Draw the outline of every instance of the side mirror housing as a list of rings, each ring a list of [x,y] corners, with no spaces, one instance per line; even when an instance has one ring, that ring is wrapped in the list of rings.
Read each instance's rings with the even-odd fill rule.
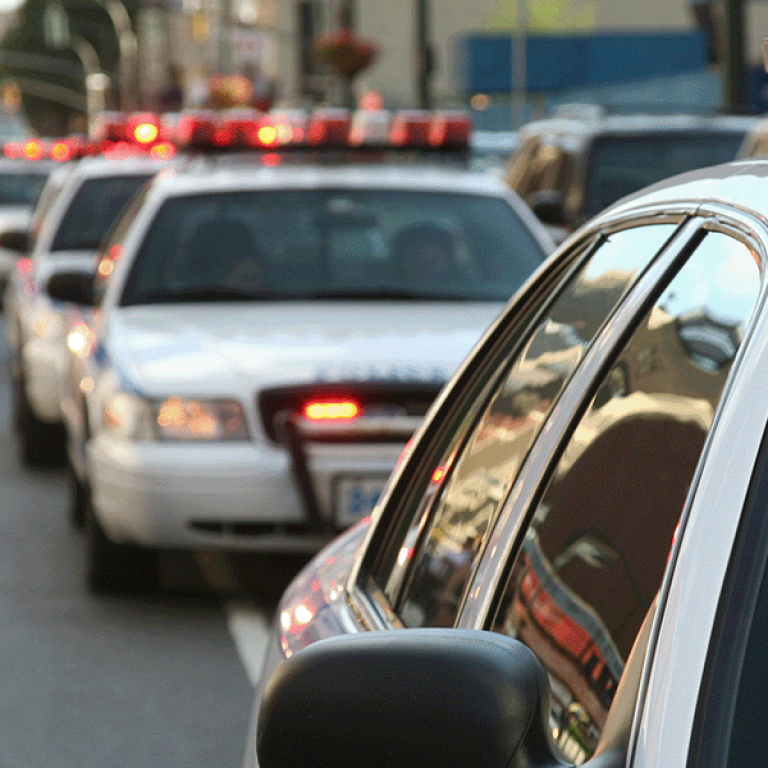
[[[86,306],[94,306],[96,302],[94,287],[95,276],[92,272],[70,271],[68,272],[55,272],[48,279],[46,286],[46,292],[54,299],[65,302]]]
[[[18,252],[20,256],[28,253],[31,246],[31,234],[29,230],[25,229],[11,229],[0,233],[0,247],[12,251]]]
[[[564,196],[562,192],[555,190],[541,190],[532,194],[529,198],[528,203],[534,213],[542,223],[555,226],[565,226],[567,223]]]
[[[405,629],[354,634],[318,641],[281,663],[266,684],[260,707],[256,747],[260,768],[301,768],[308,765],[354,768],[506,768],[515,764],[548,765],[554,762],[548,734],[550,688],[547,674],[535,655],[522,643],[497,633],[452,629]]]

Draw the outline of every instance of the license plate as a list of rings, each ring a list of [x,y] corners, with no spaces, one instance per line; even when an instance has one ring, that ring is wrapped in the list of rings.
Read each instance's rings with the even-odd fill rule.
[[[342,477],[336,478],[334,499],[335,503],[335,521],[338,526],[345,527],[354,523],[371,513],[386,483],[386,477],[368,477]]]

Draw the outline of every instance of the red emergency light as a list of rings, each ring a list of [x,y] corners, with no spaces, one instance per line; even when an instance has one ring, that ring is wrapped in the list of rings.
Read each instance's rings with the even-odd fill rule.
[[[351,121],[350,111],[343,109],[318,109],[310,117],[306,139],[307,145],[315,147],[344,147],[349,146],[349,136]]]
[[[468,113],[461,111],[446,111],[435,113],[430,123],[428,133],[428,141],[431,147],[454,148],[468,148],[472,127],[472,119]]]
[[[390,129],[390,141],[393,146],[400,147],[425,148],[430,146],[429,133],[432,120],[432,113],[421,110],[405,110],[394,113]]]

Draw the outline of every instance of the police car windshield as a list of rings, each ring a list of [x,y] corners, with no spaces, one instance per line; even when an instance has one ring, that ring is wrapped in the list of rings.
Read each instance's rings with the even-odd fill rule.
[[[744,132],[733,130],[689,130],[652,133],[605,136],[596,138],[592,146],[585,186],[585,215],[588,219],[621,198],[665,178],[694,169],[730,161],[735,158],[744,138]]]
[[[46,172],[34,172],[30,171],[8,172],[0,170],[0,207],[5,205],[31,207],[37,200],[48,176]]]
[[[114,176],[87,179],[80,187],[71,202],[54,237],[51,251],[81,250],[96,250],[117,216],[133,195],[152,175],[151,173]]]
[[[387,300],[406,299],[506,301],[546,254],[505,200],[478,195],[400,190],[355,190],[345,189],[214,193],[169,199],[159,210],[132,264],[121,299],[122,305],[185,301],[211,301],[249,299],[274,300]]]

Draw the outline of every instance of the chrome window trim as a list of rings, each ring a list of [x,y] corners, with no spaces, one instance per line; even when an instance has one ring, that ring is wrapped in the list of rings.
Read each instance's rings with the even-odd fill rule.
[[[460,610],[457,626],[468,628],[485,628],[499,590],[503,585],[512,551],[518,544],[532,500],[537,498],[543,487],[542,479],[548,477],[553,458],[557,456],[576,416],[582,412],[585,401],[590,398],[592,385],[601,374],[607,357],[614,349],[620,338],[631,329],[642,309],[661,281],[689,253],[694,238],[702,229],[702,220],[694,219],[683,225],[642,275],[594,340],[540,432],[496,521],[482,557],[473,573]]]

